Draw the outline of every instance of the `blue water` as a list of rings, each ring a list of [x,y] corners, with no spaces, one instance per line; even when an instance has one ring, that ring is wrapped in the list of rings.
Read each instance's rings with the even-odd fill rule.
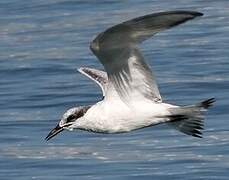
[[[0,180],[21,180],[34,179],[43,180],[104,179],[108,180],[171,179],[193,180],[202,179],[229,179],[229,121],[228,117],[229,77],[229,0],[145,0],[141,1],[133,0],[34,0],[27,1],[19,0],[0,0],[0,7],[0,170]],[[81,131],[71,132],[64,132],[48,142],[44,140],[49,130],[55,126],[64,112],[72,106],[92,104],[101,99],[101,92],[95,84],[77,72],[76,69],[83,66],[102,68],[101,64],[96,59],[89,50],[88,45],[95,35],[112,25],[131,18],[153,12],[177,9],[202,11],[204,16],[172,29],[159,34],[141,46],[145,55],[156,74],[161,93],[165,101],[181,105],[192,104],[214,96],[217,100],[215,105],[207,114],[203,140],[184,135],[164,125],[143,129],[129,133],[115,135],[95,134]]]

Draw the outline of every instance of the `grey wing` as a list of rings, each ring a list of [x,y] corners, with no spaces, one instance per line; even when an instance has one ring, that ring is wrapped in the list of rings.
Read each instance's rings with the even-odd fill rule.
[[[107,73],[103,71],[91,68],[86,67],[82,67],[77,70],[82,74],[86,76],[95,82],[99,85],[102,91],[103,95],[104,96],[105,96],[105,92],[107,87],[108,81]]]
[[[109,81],[109,89],[106,93],[106,96],[112,95],[113,96],[116,91],[119,97],[127,99],[128,97],[132,99],[141,98],[146,98],[155,101],[161,101],[161,97],[154,77],[151,70],[145,62],[144,59],[137,46],[138,44],[152,36],[158,32],[172,27],[178,25],[203,14],[191,11],[171,11],[169,12],[164,12],[151,14],[130,20],[112,27],[101,33],[93,40],[90,46],[91,50],[98,58],[107,72]]]

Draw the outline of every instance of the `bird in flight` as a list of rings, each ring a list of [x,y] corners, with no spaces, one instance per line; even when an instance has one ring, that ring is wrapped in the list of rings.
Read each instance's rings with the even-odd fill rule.
[[[181,24],[187,21],[203,15],[202,13],[191,11],[170,11],[151,14],[140,17],[121,23],[110,28],[99,34],[90,44],[90,49],[103,65],[106,72],[100,70],[84,67],[79,68],[79,72],[83,74],[98,84],[102,90],[103,96],[102,100],[93,105],[75,107],[70,109],[65,113],[56,127],[50,132],[46,138],[47,141],[64,130],[72,130],[77,129],[100,133],[122,133],[163,123],[167,123],[172,127],[188,135],[196,137],[202,137],[202,133],[204,117],[204,113],[213,103],[215,99],[211,98],[193,105],[181,106],[165,103],[162,99],[154,76],[151,70],[145,61],[143,56],[138,47],[138,45],[152,36],[159,32]]]

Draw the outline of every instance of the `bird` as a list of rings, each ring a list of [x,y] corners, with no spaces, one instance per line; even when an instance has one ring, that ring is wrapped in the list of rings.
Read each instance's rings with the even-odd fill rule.
[[[192,105],[181,106],[164,102],[161,97],[157,83],[154,75],[150,68],[145,61],[143,55],[138,46],[144,41],[148,39],[152,36],[164,30],[174,27],[187,21],[204,15],[201,12],[194,11],[174,10],[176,11],[168,11],[153,13],[132,19],[113,26],[97,35],[94,40],[90,43],[90,49],[104,67],[105,71],[87,67],[80,67],[78,71],[95,82],[101,88],[103,97],[102,100],[93,105],[73,107],[66,111],[55,128],[51,130],[45,139],[49,140],[64,130],[83,130],[96,133],[126,133],[135,130],[160,124],[165,123],[183,133],[191,136],[201,138],[204,125],[205,113],[210,106],[215,102],[215,98],[211,98]]]

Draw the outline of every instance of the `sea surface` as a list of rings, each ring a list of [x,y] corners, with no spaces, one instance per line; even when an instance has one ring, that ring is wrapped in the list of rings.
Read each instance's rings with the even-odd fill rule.
[[[0,0],[0,180],[7,180],[102,180],[166,180],[170,179],[193,180],[203,179],[210,180],[229,180],[229,98],[229,0],[78,0]],[[124,134],[96,134],[79,130],[74,132],[63,132],[48,142],[44,139],[52,128],[56,126],[62,115],[70,107],[93,104],[100,100],[102,96],[100,89],[96,84],[77,72],[77,68],[84,66],[102,69],[103,67],[89,49],[89,43],[98,33],[113,25],[135,17],[154,12],[168,10],[193,10],[203,12],[204,16],[158,34],[140,46],[156,76],[164,101],[180,105],[186,105],[193,104],[212,97],[216,98],[215,106],[210,109],[206,116],[204,135],[202,139],[187,136],[165,125],[161,125],[139,130]]]

